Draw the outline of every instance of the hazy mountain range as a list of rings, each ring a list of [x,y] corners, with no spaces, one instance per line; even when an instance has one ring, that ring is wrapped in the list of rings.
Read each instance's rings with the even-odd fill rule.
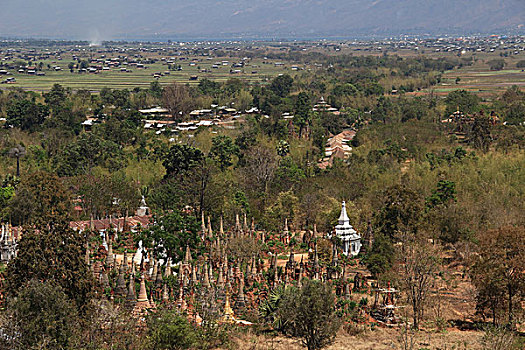
[[[373,34],[383,35],[409,33],[485,33],[511,31],[525,33],[525,0],[214,0],[25,0],[1,0],[0,5],[0,36],[66,38],[94,40],[156,38],[179,38],[204,37],[214,38],[243,36],[296,37],[351,36]]]

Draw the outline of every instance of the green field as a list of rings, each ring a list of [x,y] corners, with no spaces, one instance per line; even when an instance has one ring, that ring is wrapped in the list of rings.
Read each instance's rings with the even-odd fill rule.
[[[157,79],[161,85],[167,85],[176,82],[181,83],[198,84],[199,80],[206,78],[217,81],[225,81],[232,78],[236,78],[251,82],[266,81],[280,74],[292,73],[288,67],[284,66],[276,67],[273,62],[265,63],[261,60],[254,60],[250,62],[243,68],[233,68],[242,70],[242,73],[230,74],[230,65],[211,68],[216,61],[227,60],[231,63],[236,61],[231,58],[219,58],[210,60],[202,59],[194,66],[190,66],[188,61],[175,62],[182,66],[182,71],[171,70],[169,75],[165,75],[158,78],[153,77],[153,73],[163,73],[168,70],[167,64],[157,63],[146,65],[147,69],[132,67],[130,72],[121,72],[119,68],[112,68],[108,71],[100,71],[96,73],[71,73],[67,67],[71,60],[53,61],[42,61],[44,65],[43,71],[45,76],[30,75],[23,73],[18,73],[10,70],[16,80],[16,84],[0,84],[0,89],[5,89],[9,87],[19,87],[26,90],[39,91],[48,91],[56,83],[74,89],[86,89],[96,92],[105,87],[119,89],[140,87],[144,88]],[[48,64],[62,67],[61,72],[46,68]],[[190,80],[190,76],[198,76],[198,80]],[[205,69],[212,71],[204,73],[199,70]]]
[[[506,65],[504,69],[499,71],[490,70],[487,64],[488,61],[497,57],[497,55],[488,56],[488,54],[474,62],[472,66],[464,66],[460,68],[445,72],[442,76],[441,82],[437,85],[423,92],[426,93],[431,90],[439,95],[445,95],[454,90],[464,89],[474,93],[484,98],[490,98],[497,94],[500,94],[510,87],[516,85],[525,90],[525,72],[520,69],[516,69],[515,65],[518,58],[505,58]],[[457,78],[461,79],[456,83]]]

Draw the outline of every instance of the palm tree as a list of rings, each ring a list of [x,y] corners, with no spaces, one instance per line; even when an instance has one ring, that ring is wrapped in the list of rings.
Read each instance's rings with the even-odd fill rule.
[[[17,165],[16,176],[19,177],[20,175],[20,158],[24,157],[26,155],[26,151],[24,147],[20,144],[9,150],[9,156],[17,159]]]

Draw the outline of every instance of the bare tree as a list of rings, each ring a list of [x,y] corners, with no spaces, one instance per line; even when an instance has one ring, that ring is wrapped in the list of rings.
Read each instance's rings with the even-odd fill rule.
[[[20,144],[9,150],[9,156],[13,158],[16,158],[17,162],[17,166],[16,175],[18,178],[20,175],[20,158],[22,158],[26,155],[26,151],[24,147]]]
[[[440,264],[439,252],[435,246],[426,239],[407,234],[402,237],[397,268],[400,279],[401,286],[404,291],[411,306],[413,315],[413,329],[419,329],[420,322],[423,318],[426,302],[434,283]]]
[[[274,150],[263,146],[256,146],[249,149],[246,154],[246,165],[243,169],[245,181],[253,189],[257,189],[262,192],[266,193],[268,189],[268,185],[273,178],[277,165],[277,158]]]
[[[189,113],[194,106],[193,99],[191,95],[191,89],[189,86],[181,84],[174,83],[163,88],[163,95],[162,95],[164,106],[169,110],[173,117],[177,120],[181,120],[183,114]]]

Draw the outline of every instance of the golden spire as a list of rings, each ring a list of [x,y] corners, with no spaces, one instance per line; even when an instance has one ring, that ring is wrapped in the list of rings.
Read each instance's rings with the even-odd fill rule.
[[[234,314],[233,310],[230,305],[229,294],[228,290],[226,293],[226,299],[224,309],[224,314],[222,320],[223,322],[228,323],[234,323],[235,321]]]

